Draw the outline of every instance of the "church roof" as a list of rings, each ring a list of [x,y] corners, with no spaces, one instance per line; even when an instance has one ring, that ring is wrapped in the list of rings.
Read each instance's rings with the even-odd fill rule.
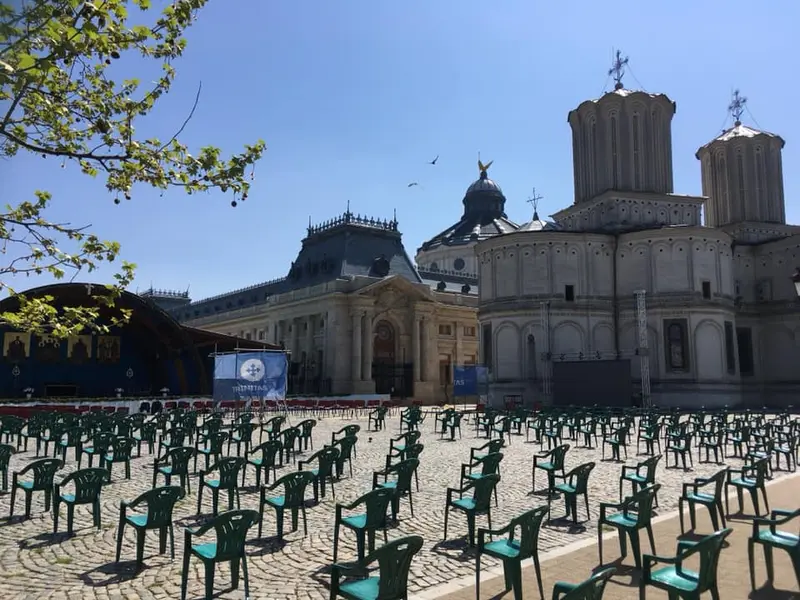
[[[545,221],[539,218],[538,212],[534,212],[533,219],[529,222],[524,224],[519,227],[518,231],[536,232],[541,231],[561,231],[562,227],[558,223]]]
[[[720,142],[725,143],[734,140],[744,138],[753,138],[759,136],[763,136],[780,140],[782,148],[785,144],[784,140],[779,135],[757,129],[743,124],[739,121],[736,121],[733,126],[725,130],[719,135],[709,142],[703,145],[698,151],[698,153],[702,150],[709,147],[714,144]]]
[[[625,88],[618,84],[615,88],[605,93],[598,98],[586,100],[580,103],[577,108],[568,113],[568,121],[572,114],[579,110],[584,106],[588,104],[593,105],[612,98],[627,98],[633,96],[642,96],[652,99],[660,98],[670,103],[674,108],[675,104],[666,94],[660,93],[651,93],[640,90],[633,90]]]
[[[465,194],[470,194],[476,192],[490,192],[502,196],[503,194],[500,186],[487,176],[482,176],[486,173],[484,172],[481,177],[470,185]]]

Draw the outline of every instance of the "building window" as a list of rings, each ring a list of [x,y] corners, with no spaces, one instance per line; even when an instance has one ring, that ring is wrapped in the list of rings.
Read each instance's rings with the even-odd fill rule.
[[[564,297],[566,302],[573,302],[575,298],[574,290],[574,286],[572,285],[565,285]]]
[[[725,337],[726,365],[728,374],[734,375],[736,372],[735,349],[734,340],[734,326],[732,321],[725,321],[724,325]]]
[[[246,332],[244,337],[245,337],[246,340],[251,340],[251,334],[250,332]]]
[[[439,354],[439,378],[441,387],[449,387],[452,383],[451,358],[449,354]]]
[[[741,376],[750,376],[754,375],[754,365],[753,350],[752,329],[741,327],[736,329],[737,342],[738,348],[739,369]]]
[[[688,336],[687,332],[688,326],[686,319],[664,320],[664,329],[666,356],[666,366],[668,371],[673,372],[685,372],[689,370],[688,342]]]
[[[741,297],[742,293],[741,292],[741,284],[740,280],[735,280],[734,285],[734,293],[736,297]]]
[[[465,326],[463,329],[464,336],[467,337],[475,337],[476,335],[476,328],[473,326]]]
[[[266,332],[264,330],[260,330],[258,334],[258,339],[260,340],[264,340],[266,336]]]
[[[702,281],[702,297],[705,299],[710,299],[711,297],[711,285],[710,281]]]
[[[439,335],[446,336],[451,336],[452,334],[452,325],[446,324],[440,324],[439,327]]]
[[[482,326],[481,337],[481,341],[482,353],[481,357],[483,365],[486,366],[490,373],[493,369],[492,338],[492,326],[490,322]]]
[[[476,359],[475,355],[465,355],[463,359],[463,364],[466,365],[475,365],[476,363]]]

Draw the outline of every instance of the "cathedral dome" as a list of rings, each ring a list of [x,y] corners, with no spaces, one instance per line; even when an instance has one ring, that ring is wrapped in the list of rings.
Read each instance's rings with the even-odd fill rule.
[[[466,195],[477,193],[492,193],[503,197],[503,193],[499,185],[492,180],[488,178],[486,171],[482,171],[479,178],[469,186],[466,192]]]

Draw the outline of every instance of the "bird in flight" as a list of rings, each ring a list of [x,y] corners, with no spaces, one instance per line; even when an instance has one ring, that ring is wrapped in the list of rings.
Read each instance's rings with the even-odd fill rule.
[[[436,165],[437,162],[439,158],[439,155],[438,155],[431,161],[427,164]]]
[[[409,183],[407,187],[411,188],[411,187],[420,185],[416,182],[411,182],[413,183]]]

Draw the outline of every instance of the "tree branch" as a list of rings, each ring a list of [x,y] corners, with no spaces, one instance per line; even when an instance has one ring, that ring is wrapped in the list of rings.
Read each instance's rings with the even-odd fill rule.
[[[189,122],[192,118],[197,107],[202,88],[202,81],[200,81],[196,94],[193,105],[188,115],[181,126],[171,138],[164,144],[160,148],[159,152],[167,148],[183,131]]]

